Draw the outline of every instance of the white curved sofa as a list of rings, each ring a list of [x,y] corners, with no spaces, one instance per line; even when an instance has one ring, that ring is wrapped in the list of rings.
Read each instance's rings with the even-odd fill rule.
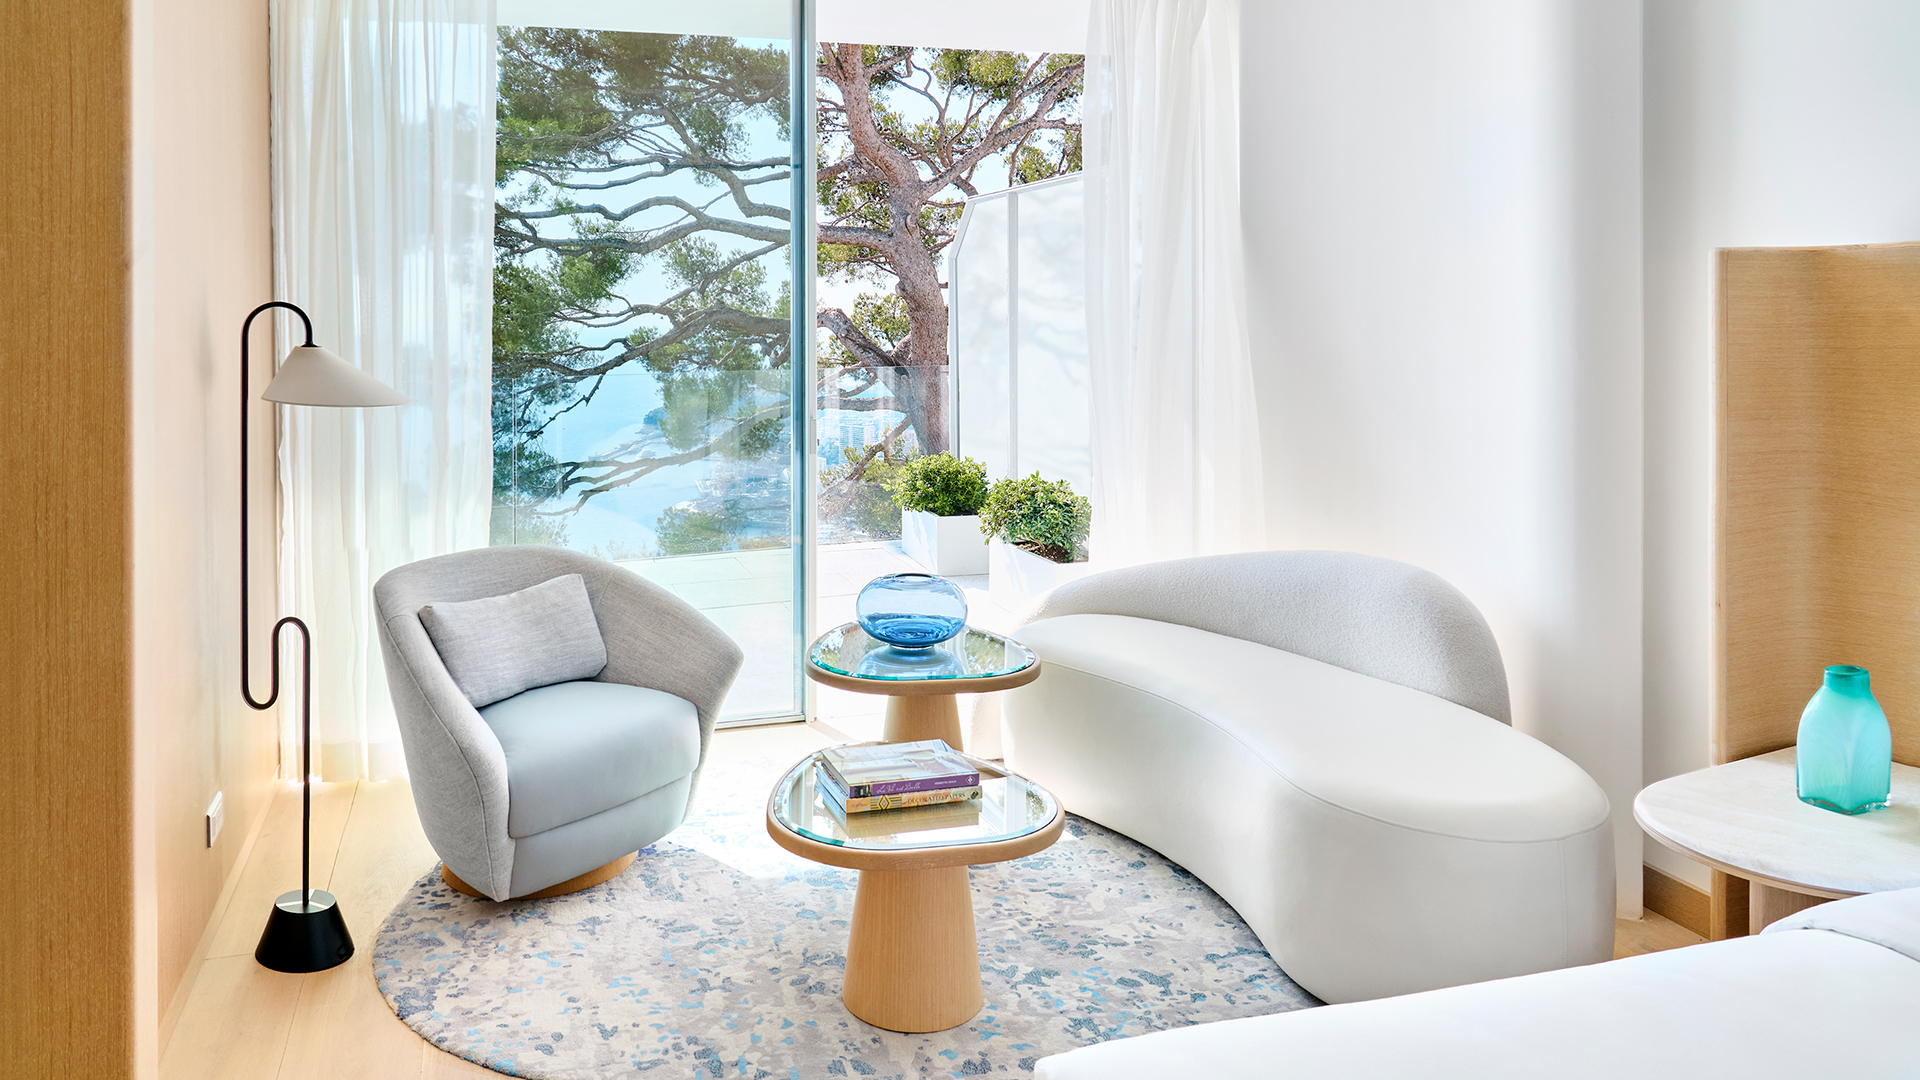
[[[1389,560],[1336,552],[1272,552],[1183,560],[1103,573],[1060,587],[1015,634],[1044,660],[1042,676],[1002,700],[1008,766],[1050,788],[1069,810],[1127,834],[1182,864],[1234,906],[1286,973],[1328,1003],[1364,1000],[1602,961],[1612,956],[1614,893],[1608,801],[1595,782],[1562,754],[1510,728],[1505,673],[1489,629],[1471,602],[1434,574]]]
[[[1856,897],[1811,908],[1775,923],[1761,934],[1581,967],[1402,997],[1203,1024],[1101,1043],[1038,1060],[1035,1080],[1163,1080],[1168,1077],[1338,1077],[1344,1080],[1617,1080],[1624,1077],[1681,1076],[1795,1080],[1822,1075],[1877,1080],[1920,1077],[1920,1025],[1913,1012],[1920,995],[1920,888]]]

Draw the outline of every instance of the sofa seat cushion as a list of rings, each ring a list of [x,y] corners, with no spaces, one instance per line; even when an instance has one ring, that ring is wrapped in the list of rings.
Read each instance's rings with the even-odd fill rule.
[[[1048,668],[1065,668],[1133,687],[1211,724],[1301,792],[1333,807],[1401,828],[1471,840],[1510,844],[1555,840],[1592,830],[1608,817],[1608,802],[1597,784],[1578,766],[1551,748],[1481,713],[1435,696],[1271,647],[1176,624],[1123,616],[1080,614],[1042,620],[1022,628],[1016,635],[1039,654]],[[1204,785],[1209,762],[1161,762],[1170,773]],[[1092,729],[1080,737],[1099,739]]]
[[[695,705],[663,691],[610,682],[576,681],[533,688],[478,710],[501,744],[508,770],[508,835],[516,839],[531,836],[618,806],[694,773],[699,760],[700,734]]]

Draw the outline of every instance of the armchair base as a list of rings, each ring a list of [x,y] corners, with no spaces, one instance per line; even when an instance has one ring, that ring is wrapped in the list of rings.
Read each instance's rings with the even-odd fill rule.
[[[636,860],[637,852],[631,852],[608,863],[575,877],[524,896],[509,898],[515,900],[530,900],[551,898],[581,891],[604,882],[620,874]],[[475,898],[490,899],[481,892],[462,880],[449,868],[442,864],[441,875],[446,884],[458,892]]]

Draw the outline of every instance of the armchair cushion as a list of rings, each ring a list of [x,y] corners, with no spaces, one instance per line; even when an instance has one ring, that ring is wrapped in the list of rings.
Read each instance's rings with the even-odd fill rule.
[[[694,773],[700,759],[700,728],[694,704],[662,691],[616,683],[572,681],[537,687],[482,708],[479,713],[498,739],[506,758],[508,791],[507,834],[519,840],[600,813],[680,780]]]
[[[531,688],[592,677],[606,667],[608,654],[581,574],[562,575],[516,592],[461,602],[428,604],[419,609],[418,616],[454,683],[476,708],[509,698]]]

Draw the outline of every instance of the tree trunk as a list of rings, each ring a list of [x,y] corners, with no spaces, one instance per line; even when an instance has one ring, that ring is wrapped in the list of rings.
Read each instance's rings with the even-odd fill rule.
[[[910,327],[909,349],[904,368],[881,369],[881,378],[906,409],[921,452],[929,455],[949,450],[946,401],[948,311],[934,256],[928,252],[918,216],[931,195],[914,162],[886,140],[876,125],[870,91],[872,74],[865,67],[859,45],[842,44],[833,49],[833,61],[822,66],[840,91],[847,116],[849,137],[858,155],[887,178],[889,218],[888,239],[880,249],[898,279],[897,291],[905,303]]]
[[[931,287],[910,292],[907,273],[901,272],[899,291],[906,301],[911,335],[906,365],[898,381],[911,387],[904,396],[896,386],[889,388],[912,408],[908,413],[922,453],[940,453],[949,450],[947,413],[948,359],[947,340],[949,311],[935,274],[932,258],[926,254],[915,236],[915,248],[926,265],[923,272]]]

